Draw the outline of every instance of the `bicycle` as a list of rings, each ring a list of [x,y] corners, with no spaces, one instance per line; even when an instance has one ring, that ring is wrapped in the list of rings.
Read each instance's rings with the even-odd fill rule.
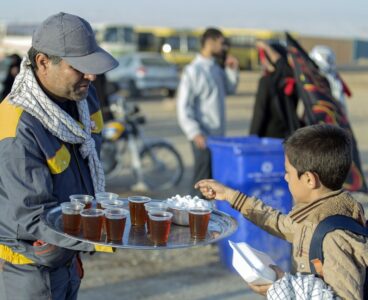
[[[133,190],[162,190],[171,188],[177,185],[181,181],[184,171],[183,163],[180,155],[174,147],[167,141],[163,139],[149,139],[145,138],[141,127],[146,123],[146,119],[140,112],[139,107],[135,104],[127,102],[124,97],[114,94],[109,97],[109,107],[115,119],[106,124],[102,132],[103,141],[101,151],[101,159],[107,179],[121,175],[123,170],[129,167],[133,172],[136,182],[132,187]]]

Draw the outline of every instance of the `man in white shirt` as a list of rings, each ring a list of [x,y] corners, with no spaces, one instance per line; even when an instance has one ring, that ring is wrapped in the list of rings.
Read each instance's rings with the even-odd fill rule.
[[[198,180],[206,178],[211,178],[211,161],[210,154],[206,141],[208,136],[225,136],[225,95],[235,93],[239,78],[238,63],[237,59],[231,56],[227,56],[224,69],[216,63],[215,57],[221,56],[224,50],[225,38],[220,30],[213,28],[208,28],[201,37],[201,51],[191,63],[184,69],[178,91],[177,102],[177,107],[178,121],[181,128],[188,139],[191,143],[194,159],[194,167],[193,186]],[[193,188],[192,192],[197,195],[197,191]]]

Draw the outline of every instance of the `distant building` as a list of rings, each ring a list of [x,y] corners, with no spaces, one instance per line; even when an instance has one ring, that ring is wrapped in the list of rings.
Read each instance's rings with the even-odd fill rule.
[[[37,24],[22,24],[16,23],[18,24],[3,24],[0,28],[0,58],[10,54],[16,53],[22,56],[27,52],[31,45],[32,36],[33,32],[37,26]]]
[[[339,66],[347,66],[353,64],[358,64],[368,60],[368,40],[364,40],[341,38],[331,38],[311,36],[301,36],[296,37],[305,50],[309,52],[314,46],[319,45],[325,45],[333,49],[336,55],[336,64]]]

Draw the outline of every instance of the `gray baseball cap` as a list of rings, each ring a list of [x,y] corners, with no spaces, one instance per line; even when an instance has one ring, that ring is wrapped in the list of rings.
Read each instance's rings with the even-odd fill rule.
[[[34,31],[32,39],[32,46],[37,50],[46,54],[58,56],[62,58],[74,68],[79,71],[86,74],[102,74],[118,66],[118,61],[113,58],[110,54],[97,45],[91,25],[84,19],[74,15],[61,12],[48,18]]]

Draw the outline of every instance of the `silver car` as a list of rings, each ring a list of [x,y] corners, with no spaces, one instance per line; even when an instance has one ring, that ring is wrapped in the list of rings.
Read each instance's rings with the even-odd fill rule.
[[[128,89],[130,96],[135,97],[140,96],[143,91],[162,89],[166,91],[169,97],[173,97],[177,88],[179,81],[179,72],[177,66],[166,61],[159,53],[138,52],[136,53],[132,53],[118,58],[119,63],[118,67],[106,73],[107,79],[112,82],[117,83],[121,89]]]

